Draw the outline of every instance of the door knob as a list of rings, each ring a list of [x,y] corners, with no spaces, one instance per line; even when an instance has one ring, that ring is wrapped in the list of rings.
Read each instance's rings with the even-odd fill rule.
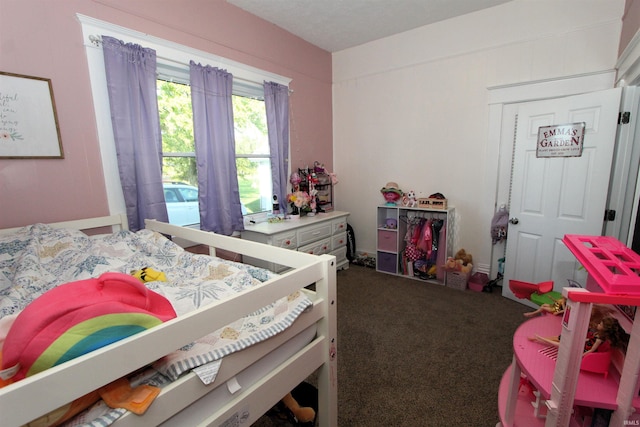
[[[515,224],[514,225],[519,223],[519,222],[518,218],[512,218],[508,220],[511,224]]]

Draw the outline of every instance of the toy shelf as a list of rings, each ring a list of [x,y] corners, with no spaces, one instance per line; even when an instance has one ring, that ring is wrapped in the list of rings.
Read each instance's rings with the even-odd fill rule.
[[[443,220],[442,232],[438,237],[444,234],[444,239],[439,240],[437,253],[442,259],[441,263],[443,267],[447,257],[452,255],[453,247],[455,207],[442,208],[427,208],[385,204],[377,207],[376,254],[376,270],[380,272],[423,280],[440,284],[445,284],[445,278],[444,269],[439,267],[436,260],[437,274],[431,279],[423,279],[418,272],[413,270],[413,263],[405,258],[406,243],[405,238],[410,222],[422,219],[438,219]]]

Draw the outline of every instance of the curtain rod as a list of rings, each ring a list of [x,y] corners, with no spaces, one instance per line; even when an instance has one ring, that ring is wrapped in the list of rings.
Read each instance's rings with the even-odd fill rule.
[[[99,48],[102,44],[102,40],[101,36],[92,34],[88,36],[90,43],[95,46]],[[174,59],[161,56],[156,57],[165,61],[170,62],[188,68],[188,65],[183,62],[174,60]],[[234,76],[233,78],[239,81],[256,84],[257,82],[246,79],[240,77]],[[293,89],[289,88],[288,89],[289,95],[294,93]]]

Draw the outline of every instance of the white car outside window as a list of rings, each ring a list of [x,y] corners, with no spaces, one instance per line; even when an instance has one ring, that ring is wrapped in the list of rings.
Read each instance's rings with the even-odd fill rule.
[[[164,193],[169,219],[169,223],[181,226],[199,224],[200,222],[198,199],[198,188],[187,184],[163,183]]]

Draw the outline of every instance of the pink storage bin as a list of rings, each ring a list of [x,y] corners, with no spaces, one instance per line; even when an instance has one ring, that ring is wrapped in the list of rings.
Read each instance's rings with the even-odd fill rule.
[[[386,251],[391,252],[397,252],[397,231],[378,230],[378,250]]]
[[[478,292],[482,292],[485,286],[489,281],[488,275],[484,273],[476,272],[470,278],[468,284],[468,288],[474,291]]]

